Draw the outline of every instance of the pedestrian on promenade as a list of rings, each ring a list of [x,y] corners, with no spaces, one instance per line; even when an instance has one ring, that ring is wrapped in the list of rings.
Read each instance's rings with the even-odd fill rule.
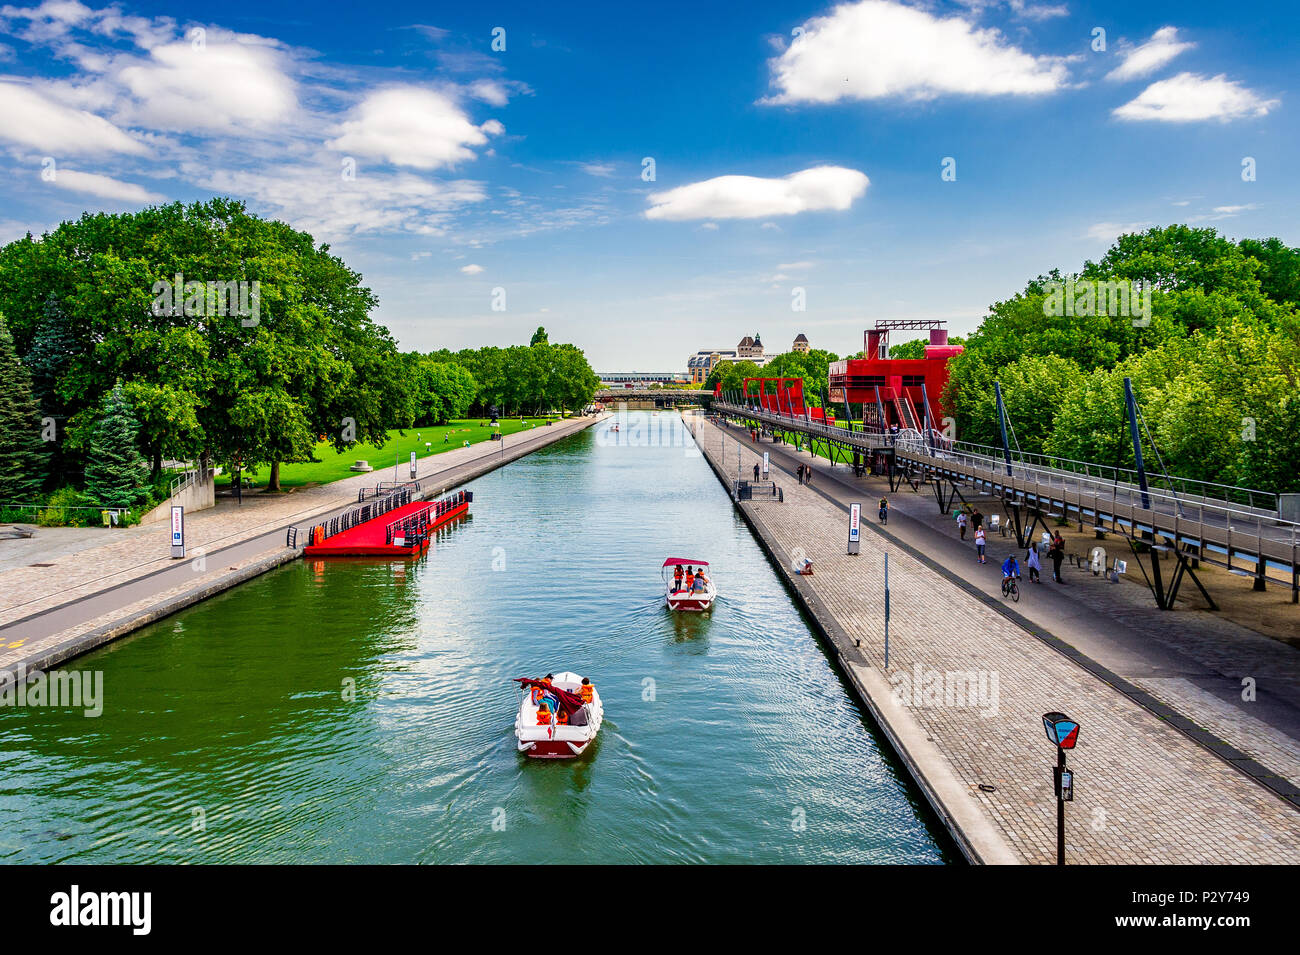
[[[804,484],[810,486],[813,472],[811,465],[806,465],[804,475]]]
[[[982,527],[983,521],[983,513],[977,508],[975,508],[971,517],[972,526],[978,531]]]
[[[959,530],[960,539],[965,541],[969,519],[967,513],[963,510],[959,510],[956,519]]]
[[[1038,548],[1036,543],[1031,542],[1029,546],[1026,561],[1029,581],[1035,583],[1041,583],[1040,571],[1041,569]]]
[[[760,479],[760,465],[757,463],[755,463],[753,469],[753,479],[756,484]]]
[[[1053,535],[1051,547],[1049,548],[1048,555],[1052,562],[1053,566],[1054,580],[1058,583],[1063,583],[1060,571],[1062,562],[1065,555],[1065,544],[1058,531]]]
[[[986,546],[986,539],[984,529],[977,526],[975,533],[975,541],[977,552],[977,561],[982,564],[986,563],[986,558],[985,554]]]
[[[803,483],[804,466],[800,463],[797,467],[797,480],[800,485],[804,484]]]

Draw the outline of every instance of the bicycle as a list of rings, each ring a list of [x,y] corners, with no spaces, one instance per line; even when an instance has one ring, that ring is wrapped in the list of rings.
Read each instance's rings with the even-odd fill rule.
[[[1013,576],[1004,578],[1002,584],[1002,594],[1004,598],[1010,596],[1013,602],[1018,602],[1020,594],[1017,582],[1017,578]]]

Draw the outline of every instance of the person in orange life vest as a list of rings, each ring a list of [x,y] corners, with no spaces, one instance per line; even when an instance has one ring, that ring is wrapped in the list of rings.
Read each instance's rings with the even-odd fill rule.
[[[552,720],[549,704],[544,700],[540,706],[537,713],[537,725],[549,725]]]
[[[556,712],[556,725],[567,725],[569,722],[569,717],[562,708]]]
[[[584,703],[589,703],[593,702],[594,687],[588,678],[584,677],[580,689],[580,695]]]
[[[535,684],[531,688],[531,702],[535,705],[539,704],[543,697],[544,691],[542,687]]]
[[[681,589],[684,573],[681,565],[677,565],[674,572],[674,592],[680,591]]]
[[[685,577],[685,588],[688,593],[693,591],[695,575],[692,567],[688,567]]]

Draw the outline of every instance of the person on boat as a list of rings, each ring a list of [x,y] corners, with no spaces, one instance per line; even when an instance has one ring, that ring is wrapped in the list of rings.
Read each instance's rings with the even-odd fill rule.
[[[531,702],[535,705],[539,705],[544,697],[544,689],[535,683],[531,688]]]
[[[707,583],[707,579],[702,569],[695,577],[693,592],[702,592],[705,590]]]
[[[581,685],[579,689],[581,698],[585,704],[593,702],[594,686],[588,678],[584,677]]]
[[[695,576],[693,569],[694,568],[688,567],[685,578],[685,588],[687,593],[692,592],[694,588]]]
[[[674,584],[673,591],[676,592],[680,591],[682,586],[684,574],[682,566],[680,564],[676,566],[674,573]]]
[[[566,712],[561,708],[557,708],[556,715],[556,725],[568,725],[569,721],[569,718]]]
[[[552,720],[551,710],[547,702],[543,701],[538,709],[537,716],[537,725],[550,725]]]

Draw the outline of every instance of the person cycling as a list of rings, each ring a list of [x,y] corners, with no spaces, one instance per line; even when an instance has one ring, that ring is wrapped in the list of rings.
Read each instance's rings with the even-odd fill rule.
[[[887,498],[882,497],[879,502],[879,510],[878,512],[880,521],[883,523],[887,522],[888,518],[888,507],[889,507]]]
[[[1020,578],[1020,569],[1016,557],[1012,553],[1004,562],[1002,566],[1003,583],[1002,585],[1004,594],[1008,589],[1008,582]]]

